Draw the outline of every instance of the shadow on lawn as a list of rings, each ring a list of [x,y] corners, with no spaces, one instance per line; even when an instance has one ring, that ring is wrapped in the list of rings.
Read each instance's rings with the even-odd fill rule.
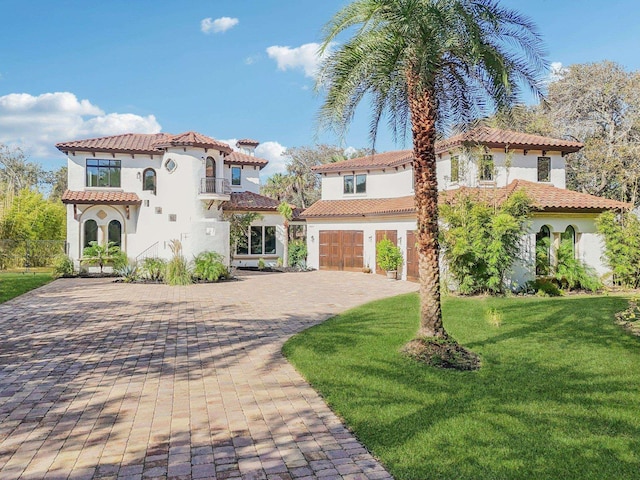
[[[389,320],[381,310],[376,318],[376,303],[362,314],[344,315],[310,331],[307,338],[298,337],[286,347],[297,365],[305,353],[323,357],[322,373],[303,366],[302,370],[368,447],[386,463],[397,478],[640,478],[638,451],[640,447],[640,420],[636,414],[640,396],[640,341],[613,325],[613,313],[626,307],[624,298],[585,297],[561,299],[456,299],[445,301],[445,320],[457,314],[459,320],[444,321],[450,332],[468,347],[481,354],[484,367],[478,372],[451,372],[421,366],[404,359],[396,352],[413,333],[415,319]],[[482,317],[487,304],[499,309],[506,318],[501,329],[490,328]],[[403,312],[400,304],[391,310]]]

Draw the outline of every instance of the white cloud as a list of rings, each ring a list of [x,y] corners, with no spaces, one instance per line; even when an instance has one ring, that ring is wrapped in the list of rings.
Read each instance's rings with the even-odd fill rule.
[[[201,31],[206,34],[213,33],[223,33],[237,25],[239,22],[238,18],[225,17],[221,17],[214,20],[211,18],[206,18],[201,21]]]
[[[308,43],[295,48],[284,46],[271,46],[266,49],[268,56],[277,62],[278,69],[285,71],[291,69],[302,69],[307,77],[315,78],[318,72],[319,65],[328,52],[323,56],[319,53],[320,44],[316,43]]]
[[[154,115],[143,116],[127,113],[107,113],[86,99],[79,100],[72,92],[55,92],[35,96],[24,93],[17,93],[0,96],[0,143],[23,147],[28,154],[38,157],[51,156],[55,151],[54,144],[58,142],[86,138],[131,133],[156,133],[162,130]]]
[[[262,183],[270,176],[276,173],[284,173],[286,170],[286,159],[283,155],[287,148],[276,141],[268,141],[259,144],[255,151],[255,156],[269,161],[268,165],[263,169],[261,170],[260,175]],[[230,145],[235,151],[239,150],[236,146],[237,138],[228,139],[219,140]]]
[[[568,69],[563,66],[562,62],[551,62],[548,78],[548,81],[551,82],[558,81],[567,73]]]
[[[286,148],[278,142],[274,141],[268,141],[260,144],[256,149],[255,153],[257,157],[263,158],[269,161],[268,165],[260,172],[261,179],[263,180],[269,177],[275,173],[284,173],[286,170],[286,159],[284,155]]]

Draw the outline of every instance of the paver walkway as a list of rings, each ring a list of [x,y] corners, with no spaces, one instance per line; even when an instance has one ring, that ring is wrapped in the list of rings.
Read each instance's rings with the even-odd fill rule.
[[[389,281],[379,276],[337,272],[315,272],[248,276],[239,282],[181,287],[117,284],[105,279],[62,279],[0,306],[0,479],[62,479],[241,478],[272,479],[311,478],[382,479],[391,477],[361,445],[279,352],[287,337],[346,309],[374,299],[416,290],[416,284]]]

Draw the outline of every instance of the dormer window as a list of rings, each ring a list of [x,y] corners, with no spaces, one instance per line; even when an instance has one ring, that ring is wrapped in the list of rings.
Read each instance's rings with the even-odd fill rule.
[[[343,190],[344,194],[362,193],[362,194],[366,193],[366,174],[359,174],[357,175],[345,175],[343,181]]]
[[[537,162],[537,168],[538,182],[550,182],[550,175],[551,161],[550,157],[538,157]]]
[[[240,186],[241,184],[241,167],[233,166],[235,167],[231,167],[231,184],[234,186]]]

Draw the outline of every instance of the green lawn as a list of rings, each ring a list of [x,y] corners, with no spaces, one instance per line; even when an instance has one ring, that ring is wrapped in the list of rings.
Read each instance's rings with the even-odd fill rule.
[[[32,273],[33,272],[23,273],[2,272],[0,275],[0,304],[31,290],[41,286],[51,281],[52,277],[51,273],[44,272]]]
[[[444,298],[443,309],[446,328],[457,340],[481,355],[482,369],[475,372],[448,371],[418,365],[400,356],[398,350],[411,338],[418,325],[418,298],[412,294],[372,303],[350,311],[293,337],[284,347],[284,353],[397,479],[623,479],[640,478],[640,338],[630,336],[614,323],[613,314],[627,307],[625,297],[583,296],[560,298]],[[487,312],[494,307],[502,314],[502,326],[496,327],[487,320]]]

